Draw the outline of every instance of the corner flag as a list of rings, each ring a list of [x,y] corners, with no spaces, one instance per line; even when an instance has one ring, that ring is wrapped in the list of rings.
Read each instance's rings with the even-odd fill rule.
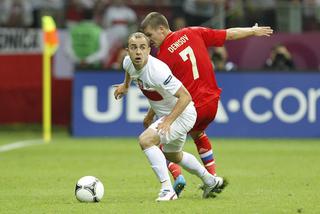
[[[51,56],[55,53],[58,47],[59,42],[59,38],[58,37],[55,23],[52,17],[50,16],[43,16],[42,19],[42,29],[44,37],[44,50],[45,52],[49,52]]]
[[[55,53],[58,47],[59,41],[56,28],[55,22],[51,16],[43,16],[42,19],[43,44],[43,101],[43,138],[45,142],[50,142],[51,138],[51,63],[50,59]]]

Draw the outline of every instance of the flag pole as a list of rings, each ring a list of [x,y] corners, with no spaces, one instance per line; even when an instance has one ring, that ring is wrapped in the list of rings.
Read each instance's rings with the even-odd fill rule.
[[[49,143],[52,138],[52,117],[51,102],[52,98],[51,93],[51,57],[53,56],[57,49],[59,41],[57,34],[56,26],[54,21],[51,16],[42,16],[42,27],[44,44],[43,53],[43,110],[43,139],[45,143]]]
[[[47,49],[48,48],[44,48],[43,57],[43,138],[44,142],[48,143],[50,142],[52,137],[51,134],[51,117],[52,113],[51,108],[51,65],[50,58],[51,58],[50,54]]]

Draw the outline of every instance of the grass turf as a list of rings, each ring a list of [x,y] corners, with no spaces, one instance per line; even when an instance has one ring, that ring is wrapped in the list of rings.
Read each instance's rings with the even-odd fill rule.
[[[213,199],[201,200],[202,192],[198,188],[200,180],[184,171],[187,181],[187,185],[179,200],[167,203],[158,203],[154,201],[160,187],[152,170],[134,138],[122,138],[78,139],[72,138],[66,133],[60,131],[54,134],[54,139],[52,143],[27,147],[2,153],[0,153],[0,213],[140,213],[247,213],[320,213],[320,183],[319,179],[320,171],[320,139],[311,140],[301,139],[297,140],[283,139],[212,139],[217,162],[219,175],[227,177],[230,183],[223,193]],[[101,202],[91,204],[78,202],[74,196],[75,181],[85,175],[93,175],[98,177],[103,183],[105,187],[105,195]],[[28,139],[36,139],[41,136],[35,132],[1,131],[0,136],[0,145]],[[190,138],[185,146],[185,150],[198,156]]]

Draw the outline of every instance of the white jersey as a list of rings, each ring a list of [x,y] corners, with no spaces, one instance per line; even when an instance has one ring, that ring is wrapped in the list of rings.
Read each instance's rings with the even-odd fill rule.
[[[151,107],[159,118],[160,117],[170,114],[176,103],[178,99],[174,95],[182,85],[182,84],[172,73],[168,66],[163,62],[149,55],[147,64],[140,70],[136,70],[129,56],[126,56],[123,62],[123,67],[130,76],[133,81],[141,90],[143,94],[147,97]],[[194,112],[195,110],[193,102],[190,102],[186,108],[183,113],[189,112]]]

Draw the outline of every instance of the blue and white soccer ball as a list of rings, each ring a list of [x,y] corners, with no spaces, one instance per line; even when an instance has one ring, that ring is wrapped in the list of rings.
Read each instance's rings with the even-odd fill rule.
[[[77,199],[81,202],[99,202],[102,198],[104,194],[104,187],[101,181],[97,178],[93,176],[83,176],[85,177],[81,177],[76,184],[75,191],[75,195]]]

